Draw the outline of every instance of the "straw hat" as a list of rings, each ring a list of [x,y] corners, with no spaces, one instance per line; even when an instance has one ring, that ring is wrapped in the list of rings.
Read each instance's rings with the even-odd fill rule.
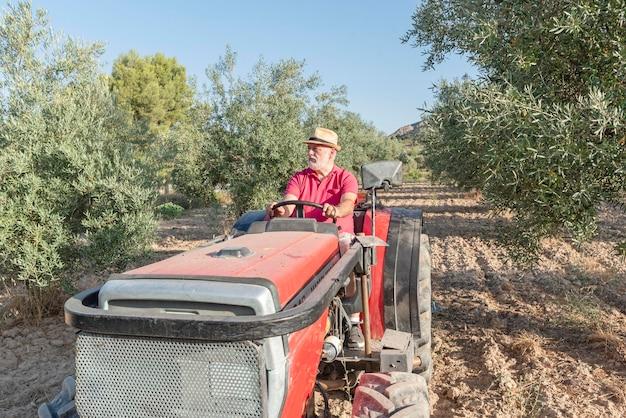
[[[315,144],[327,146],[335,149],[340,152],[341,148],[338,144],[338,135],[333,131],[327,128],[317,127],[312,134],[308,140],[304,141],[304,143],[311,144]]]

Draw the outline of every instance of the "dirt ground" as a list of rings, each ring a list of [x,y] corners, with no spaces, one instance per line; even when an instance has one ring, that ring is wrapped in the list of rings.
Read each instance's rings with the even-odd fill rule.
[[[414,185],[390,195],[387,204],[422,207],[425,212],[425,228],[431,239],[433,297],[438,311],[433,315],[434,371],[431,399],[434,417],[462,416],[467,417],[493,416],[501,417],[575,417],[626,416],[626,260],[615,257],[614,246],[626,238],[626,220],[623,214],[607,209],[602,211],[599,237],[579,248],[563,240],[553,239],[545,240],[540,261],[533,269],[523,272],[516,269],[508,262],[496,240],[502,228],[510,219],[494,215],[473,195],[434,185]]]
[[[509,218],[492,215],[476,194],[463,193],[446,186],[414,183],[383,196],[385,204],[395,206],[422,207],[425,213],[425,229],[431,239],[433,296],[435,303],[433,322],[434,374],[431,383],[431,404],[433,417],[626,417],[626,260],[618,258],[612,251],[616,244],[626,238],[625,216],[608,208],[602,210],[600,232],[597,238],[579,248],[562,239],[545,240],[539,264],[527,271],[520,271],[508,262],[496,240]],[[75,336],[59,317],[48,318],[36,327],[19,324],[4,328],[0,342],[0,417],[33,417],[37,405],[55,394],[65,376],[72,373],[72,346]],[[193,210],[180,219],[161,223],[158,242],[151,257],[138,263],[159,259],[198,245],[222,231],[207,210]],[[339,394],[333,394],[333,412],[338,416],[349,416],[349,407]],[[104,279],[104,274],[82,276],[78,287],[86,288]],[[0,308],[9,302],[6,289],[4,297],[0,294]]]

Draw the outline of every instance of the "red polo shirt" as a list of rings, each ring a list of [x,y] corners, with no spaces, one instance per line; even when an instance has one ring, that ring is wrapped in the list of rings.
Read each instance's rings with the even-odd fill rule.
[[[312,201],[321,204],[328,203],[335,206],[339,204],[341,200],[341,196],[346,193],[352,193],[357,194],[358,190],[358,184],[356,178],[353,174],[346,170],[335,165],[331,172],[320,181],[314,171],[309,168],[296,173],[289,181],[284,194],[290,194],[295,196],[300,200]],[[305,217],[309,218],[313,218],[320,222],[332,222],[332,218],[326,218],[320,209],[304,206]],[[354,233],[354,225],[352,216],[345,216],[347,217],[337,218],[337,224],[340,228],[340,232],[345,232]],[[295,216],[295,212],[291,216]]]

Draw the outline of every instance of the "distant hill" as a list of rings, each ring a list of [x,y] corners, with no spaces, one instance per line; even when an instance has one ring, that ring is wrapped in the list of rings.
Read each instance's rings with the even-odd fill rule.
[[[414,139],[417,135],[420,126],[420,122],[417,122],[407,125],[401,127],[388,136],[391,138],[396,138],[402,140]]]
[[[410,181],[421,181],[430,177],[430,170],[426,167],[423,152],[423,144],[420,143],[419,133],[423,122],[420,121],[400,127],[387,138],[399,140],[403,146],[402,152],[398,158],[403,162],[404,179]]]

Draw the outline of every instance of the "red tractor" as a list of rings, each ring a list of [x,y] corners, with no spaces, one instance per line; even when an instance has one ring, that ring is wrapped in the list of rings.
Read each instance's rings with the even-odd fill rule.
[[[246,417],[289,418],[309,416],[315,387],[323,393],[328,417],[328,390],[345,389],[353,398],[352,417],[429,417],[428,383],[431,373],[431,331],[430,249],[427,236],[422,233],[422,215],[420,209],[376,208],[376,190],[401,184],[401,162],[383,161],[362,166],[362,183],[368,198],[358,203],[354,213],[356,237],[349,248],[341,254],[336,225],[303,218],[262,220],[263,212],[247,212],[237,221],[231,235],[219,238],[207,245],[122,274],[115,274],[102,286],[79,293],[65,303],[65,322],[79,330],[76,343],[76,375],[65,380],[60,395],[39,408],[39,417]],[[361,312],[364,348],[348,347],[351,314]],[[296,214],[302,217],[302,207],[316,203],[296,201]]]

